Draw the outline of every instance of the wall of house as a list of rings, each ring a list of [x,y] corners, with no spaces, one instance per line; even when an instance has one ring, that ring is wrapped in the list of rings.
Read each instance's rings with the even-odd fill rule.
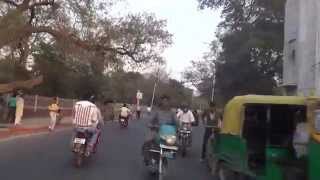
[[[319,0],[288,0],[286,7],[285,38],[284,57],[284,85],[295,84],[297,85],[297,95],[306,95],[320,94],[320,84],[318,80],[319,70],[318,66],[316,65],[320,56],[319,49],[320,46],[319,41],[319,30],[320,32],[319,19],[320,12]]]

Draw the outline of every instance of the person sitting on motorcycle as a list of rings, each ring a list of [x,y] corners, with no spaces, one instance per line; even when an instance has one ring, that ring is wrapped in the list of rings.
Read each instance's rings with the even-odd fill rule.
[[[193,114],[191,110],[190,111],[188,105],[184,104],[180,107],[182,107],[182,111],[180,111],[177,115],[177,116],[179,123],[180,128],[183,128],[183,126],[186,126],[188,130],[191,130],[192,124],[193,123],[195,122],[195,119]],[[190,140],[189,142],[191,145],[192,138],[188,139]],[[179,135],[179,139],[181,138]]]
[[[188,129],[191,129],[191,124],[195,122],[195,119],[193,114],[190,110],[188,106],[189,105],[184,104],[180,107],[182,107],[182,111],[179,111],[177,115],[177,116],[179,123],[180,126],[184,124],[188,124]]]
[[[142,148],[142,152],[144,157],[144,161],[147,165],[150,159],[148,155],[149,155],[148,150],[154,145],[156,136],[157,136],[158,132],[158,128],[159,128],[161,124],[170,124],[175,126],[177,125],[177,121],[175,112],[171,111],[170,106],[170,97],[166,95],[162,95],[164,96],[161,96],[161,102],[159,105],[159,109],[156,110],[152,116],[150,120],[149,126],[150,130],[148,135],[147,136]]]
[[[75,103],[73,111],[73,124],[75,128],[75,132],[78,129],[84,129],[88,131],[88,132],[92,134],[92,136],[88,144],[88,147],[86,151],[86,156],[89,156],[92,151],[96,148],[94,148],[98,141],[99,134],[100,132],[99,125],[103,124],[103,120],[100,109],[94,104],[94,96],[89,95],[85,95],[81,100]]]
[[[123,118],[127,121],[131,113],[131,111],[127,106],[127,104],[123,104],[123,107],[121,107],[120,112],[119,119],[122,119]]]

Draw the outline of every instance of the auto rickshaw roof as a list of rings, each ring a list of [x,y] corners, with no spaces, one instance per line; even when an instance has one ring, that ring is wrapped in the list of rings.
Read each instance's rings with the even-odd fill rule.
[[[223,120],[222,133],[226,134],[239,135],[240,135],[242,127],[242,121],[244,118],[244,114],[243,112],[246,104],[265,104],[286,105],[305,105],[306,103],[306,97],[292,96],[275,96],[255,95],[247,95],[243,96],[237,96],[230,100],[225,107],[224,112]]]

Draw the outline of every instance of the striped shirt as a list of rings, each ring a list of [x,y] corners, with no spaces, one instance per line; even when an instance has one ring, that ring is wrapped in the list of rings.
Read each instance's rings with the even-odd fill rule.
[[[75,104],[73,114],[73,124],[78,127],[96,127],[99,122],[99,120],[101,117],[100,111],[96,105],[88,101],[80,101]]]

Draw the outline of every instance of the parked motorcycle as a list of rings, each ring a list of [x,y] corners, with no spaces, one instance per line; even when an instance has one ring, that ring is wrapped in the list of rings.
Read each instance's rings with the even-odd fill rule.
[[[156,143],[154,143],[148,151],[149,151],[150,155],[150,162],[147,163],[147,167],[148,169],[151,173],[159,176],[159,180],[162,180],[166,173],[166,171],[168,167],[168,160],[171,159],[175,159],[178,148],[176,145],[176,141],[177,139],[176,134],[176,130],[175,126],[171,125],[161,125],[159,128],[159,132],[157,137],[156,139]]]
[[[81,128],[77,128],[76,131],[75,135],[73,139],[72,150],[75,156],[74,158],[76,167],[81,167],[83,164],[84,160],[90,157],[92,153],[96,152],[96,145],[93,150],[89,150],[88,147],[88,143],[90,142],[90,138],[91,140],[93,134],[88,131],[88,130]],[[100,134],[98,140],[98,142],[100,138]]]
[[[192,137],[191,124],[187,123],[182,123],[178,131],[179,143],[182,156],[183,157],[185,157],[187,153],[187,149],[191,146],[192,142]]]

